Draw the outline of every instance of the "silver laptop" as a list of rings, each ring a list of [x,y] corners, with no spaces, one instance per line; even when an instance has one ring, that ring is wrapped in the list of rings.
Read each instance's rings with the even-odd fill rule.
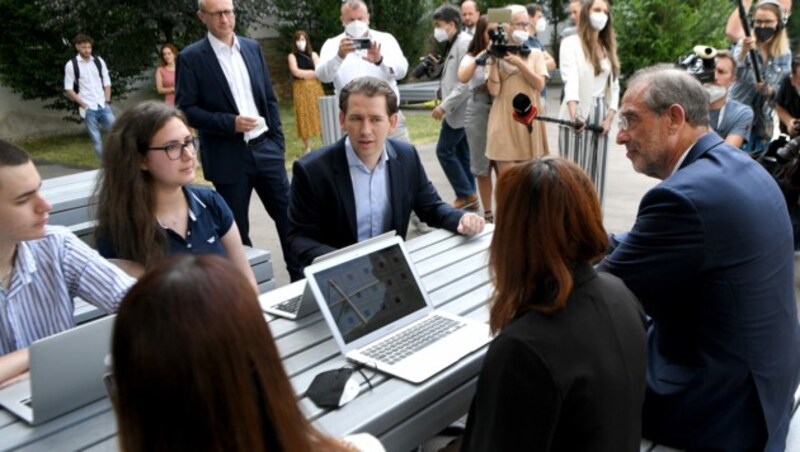
[[[292,320],[304,317],[318,311],[318,306],[304,279],[259,295],[259,302],[263,311],[274,315]],[[338,256],[353,250],[396,236],[396,232],[393,230],[317,257],[312,262],[316,263]]]
[[[0,390],[0,405],[30,424],[35,425],[43,423],[82,406],[102,398],[106,395],[102,379],[107,370],[105,360],[110,351],[111,338],[115,316],[109,316],[36,341],[29,347],[30,378]]]
[[[326,321],[338,345],[347,358],[414,383],[424,381],[490,341],[490,332],[487,324],[435,310],[409,257],[401,238],[397,237],[363,247],[305,268],[305,275]]]

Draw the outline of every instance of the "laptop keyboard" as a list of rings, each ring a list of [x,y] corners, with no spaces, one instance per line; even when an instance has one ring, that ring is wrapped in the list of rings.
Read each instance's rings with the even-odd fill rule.
[[[295,314],[299,311],[300,302],[302,299],[302,294],[297,296],[296,296],[278,304],[274,305],[273,308],[282,311],[289,313]]]
[[[464,327],[466,323],[446,317],[434,315],[397,335],[393,336],[362,350],[362,354],[368,357],[387,364],[394,364],[422,349]]]

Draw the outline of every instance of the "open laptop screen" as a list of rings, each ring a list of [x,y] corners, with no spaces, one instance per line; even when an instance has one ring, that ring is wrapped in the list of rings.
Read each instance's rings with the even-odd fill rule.
[[[419,287],[400,245],[395,244],[317,272],[313,276],[330,311],[333,319],[345,343],[350,343],[393,322],[427,306],[424,296]]]

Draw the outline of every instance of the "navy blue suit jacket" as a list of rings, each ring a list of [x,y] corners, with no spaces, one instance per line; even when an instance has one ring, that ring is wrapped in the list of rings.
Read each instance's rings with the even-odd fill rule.
[[[303,266],[309,265],[315,257],[358,242],[355,200],[345,148],[345,137],[333,144],[309,154],[294,162],[289,207],[289,243],[291,251]],[[426,174],[414,146],[387,138],[386,147],[389,158],[387,162],[390,188],[391,218],[391,228],[405,238],[412,209],[416,212],[419,218],[431,226],[456,232],[463,211],[455,209],[442,201]]]
[[[176,106],[186,114],[191,126],[198,129],[202,150],[200,156],[205,178],[215,183],[228,184],[237,180],[246,168],[245,163],[252,159],[246,154],[251,152],[244,142],[243,133],[235,133],[235,119],[239,112],[229,85],[207,37],[188,46],[179,53],[176,63]],[[268,70],[257,41],[237,36],[240,44],[241,53],[248,70],[252,91],[259,114],[265,118],[268,129],[268,146],[259,147],[254,155],[256,168],[261,160],[284,159],[285,143],[275,95]]]
[[[740,450],[749,438],[762,438],[756,447],[783,451],[788,428],[789,412],[798,379],[800,338],[794,294],[793,249],[792,232],[785,202],[774,180],[750,157],[723,142],[715,132],[704,134],[689,152],[679,170],[648,192],[642,199],[633,229],[625,235],[598,268],[619,276],[638,297],[653,322],[648,332],[648,371],[642,434],[650,439],[674,447],[694,449]]]

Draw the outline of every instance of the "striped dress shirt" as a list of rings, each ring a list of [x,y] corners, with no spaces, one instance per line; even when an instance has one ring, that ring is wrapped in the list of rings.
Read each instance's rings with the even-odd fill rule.
[[[7,290],[0,288],[0,356],[27,346],[37,340],[71,328],[75,325],[73,314],[74,308],[73,298],[77,296],[107,313],[115,312],[119,303],[135,280],[114,265],[104,259],[80,239],[63,227],[48,227],[42,239],[22,242],[18,244],[12,279]]]

